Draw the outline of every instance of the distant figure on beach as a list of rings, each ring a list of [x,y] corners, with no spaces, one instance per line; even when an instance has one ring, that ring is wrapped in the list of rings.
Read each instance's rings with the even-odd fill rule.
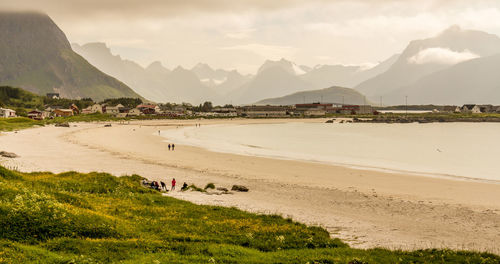
[[[166,184],[162,181],[160,181],[161,186],[163,190],[167,190]]]
[[[174,191],[175,189],[176,182],[175,178],[173,178],[171,184],[172,185],[171,190]]]
[[[169,145],[168,143],[168,149],[170,152],[171,147],[170,143]]]
[[[158,130],[158,135],[160,135],[160,130]]]
[[[175,148],[175,144],[172,144],[172,150],[173,152]]]
[[[181,191],[186,191],[188,188],[188,184],[185,182],[184,181],[182,188],[181,186]]]

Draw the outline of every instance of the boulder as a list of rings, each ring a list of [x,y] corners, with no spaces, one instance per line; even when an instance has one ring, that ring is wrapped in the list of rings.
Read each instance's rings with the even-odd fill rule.
[[[247,192],[250,190],[246,187],[241,185],[233,185],[231,190],[234,191],[243,192]]]
[[[224,192],[228,192],[228,189],[223,187],[217,187],[216,190]]]
[[[0,151],[0,156],[8,158],[15,158],[20,157],[17,154],[9,152],[4,151]]]
[[[70,127],[69,123],[65,122],[66,123],[56,123],[55,126],[58,127],[68,127],[69,128]]]

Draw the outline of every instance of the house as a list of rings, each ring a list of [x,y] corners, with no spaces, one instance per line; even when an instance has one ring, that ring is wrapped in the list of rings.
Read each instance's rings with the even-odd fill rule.
[[[478,105],[479,109],[480,107],[480,112],[483,113],[487,113],[494,112],[495,110],[493,105]]]
[[[332,113],[351,114],[372,114],[375,112],[372,107],[371,105],[341,105],[339,108],[339,106],[327,109],[327,112]]]
[[[66,117],[73,116],[74,114],[73,110],[71,109],[56,109],[53,111],[55,116],[58,117]]]
[[[479,106],[474,104],[466,104],[462,106],[461,111],[463,113],[471,113],[475,114],[477,113],[481,113],[481,110]]]
[[[149,104],[142,104],[135,107],[138,109],[144,114],[153,114],[158,113],[162,110],[158,107],[160,106]]]
[[[127,116],[138,116],[143,115],[142,111],[141,110],[137,108],[134,108],[130,110],[127,114]]]
[[[15,111],[11,109],[4,108],[0,108],[0,118],[5,118],[16,117],[16,111]]]
[[[457,113],[461,112],[461,108],[458,106],[444,106],[443,108],[443,112],[453,113]]]
[[[95,104],[91,106],[91,113],[103,113],[103,106],[99,104]]]
[[[81,111],[81,114],[91,114],[92,112],[92,106],[90,106],[86,108]]]
[[[112,107],[114,106],[106,106],[105,111],[106,114],[115,115],[119,113],[120,113],[119,108],[116,106]]]
[[[330,103],[321,103],[317,102],[319,103],[303,104],[296,104],[295,107],[296,110],[300,111],[300,110],[304,111],[312,109],[318,109],[327,111],[325,110],[334,106]]]
[[[34,120],[43,120],[45,117],[43,112],[38,110],[34,110],[32,111],[31,111],[27,113],[27,117]]]
[[[325,116],[326,114],[326,110],[322,109],[310,109],[303,111],[303,115],[306,116]]]
[[[239,108],[239,112],[241,116],[252,117],[252,118],[263,117],[286,117],[287,115],[287,109],[281,106],[245,106],[247,107],[243,107]]]
[[[70,107],[71,110],[73,110],[73,113],[76,115],[78,115],[80,112],[79,108],[74,104],[73,103]]]
[[[47,97],[51,99],[60,99],[60,94],[58,93],[47,93],[46,96]]]
[[[50,106],[46,107],[45,111],[52,112],[56,109],[63,109],[63,107],[61,106]]]
[[[237,114],[237,110],[233,107],[216,107],[212,109],[213,114],[214,113],[216,113],[216,116],[227,117],[235,117],[239,114]]]
[[[332,109],[334,107],[333,104],[329,103],[321,103],[317,102],[319,103],[303,104],[297,104],[295,105],[294,114],[308,116],[325,116],[328,111],[328,109]]]
[[[120,107],[119,109],[119,113],[128,113],[130,110],[130,108],[126,107]]]

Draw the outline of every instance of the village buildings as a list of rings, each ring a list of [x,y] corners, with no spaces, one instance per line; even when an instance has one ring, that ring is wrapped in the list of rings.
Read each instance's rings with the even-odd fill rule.
[[[286,117],[288,113],[287,112],[286,108],[285,108],[281,106],[246,106],[238,108],[238,114],[239,116],[256,118],[275,117]]]
[[[7,118],[16,117],[16,111],[12,110],[13,109],[4,108],[0,108],[0,118]]]

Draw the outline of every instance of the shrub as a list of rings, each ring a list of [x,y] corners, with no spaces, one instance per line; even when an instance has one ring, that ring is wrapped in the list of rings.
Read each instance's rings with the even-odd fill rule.
[[[211,189],[215,189],[215,185],[213,183],[209,183],[205,186],[204,190]]]

